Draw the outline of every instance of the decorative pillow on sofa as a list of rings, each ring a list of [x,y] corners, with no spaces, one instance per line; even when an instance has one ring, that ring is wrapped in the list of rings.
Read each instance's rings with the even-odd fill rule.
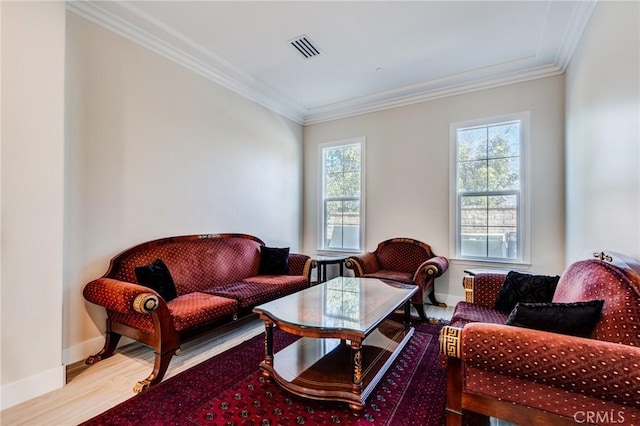
[[[522,327],[558,333],[580,337],[589,337],[597,324],[605,300],[592,300],[594,301],[567,303],[519,303],[510,314],[506,324]]]
[[[166,265],[161,259],[158,259],[149,265],[135,267],[135,273],[138,284],[145,286],[154,290],[167,302],[177,297],[176,287],[171,275]]]
[[[556,276],[533,275],[514,271],[509,271],[495,303],[495,309],[508,314],[514,309],[517,303],[544,303],[551,302],[558,282],[560,277]]]
[[[289,247],[285,248],[277,248],[262,246],[260,250],[260,261],[258,275],[287,275],[289,267]]]

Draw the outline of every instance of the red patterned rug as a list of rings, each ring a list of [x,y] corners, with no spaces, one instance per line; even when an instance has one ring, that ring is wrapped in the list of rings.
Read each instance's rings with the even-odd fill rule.
[[[295,396],[262,379],[258,366],[264,355],[264,338],[257,336],[130,399],[84,423],[88,425],[287,425],[305,424],[312,425],[332,424],[355,425],[444,425],[445,375],[439,364],[438,337],[442,324],[432,324],[413,321],[416,332],[367,400],[363,413],[357,417],[352,414],[346,404],[310,400]],[[294,336],[275,330],[274,337],[275,349],[279,350],[295,340]]]

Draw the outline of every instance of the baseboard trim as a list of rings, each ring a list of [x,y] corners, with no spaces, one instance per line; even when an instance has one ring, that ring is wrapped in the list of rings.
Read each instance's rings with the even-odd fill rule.
[[[2,386],[0,393],[0,400],[1,402],[0,409],[5,409],[63,387],[65,383],[65,366],[61,366],[36,374],[24,379]]]
[[[464,301],[464,297],[460,297],[460,296],[443,293],[440,293],[436,292],[435,295],[436,299],[441,302],[445,303],[448,307],[455,307],[456,304],[461,301]],[[430,302],[425,302],[428,303]]]
[[[85,341],[73,346],[63,349],[63,364],[67,365],[75,363],[79,361],[85,360],[88,356],[93,355],[100,351],[103,347],[105,342],[104,336],[100,336],[95,338]],[[118,345],[120,347],[133,342],[133,340],[126,337],[122,337]]]
[[[96,353],[103,347],[105,338],[102,335],[70,347],[64,348],[62,356],[64,365],[69,365],[87,358],[87,357]]]

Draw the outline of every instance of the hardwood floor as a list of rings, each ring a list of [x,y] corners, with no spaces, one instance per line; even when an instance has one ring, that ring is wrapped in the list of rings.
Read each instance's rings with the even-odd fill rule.
[[[151,371],[153,364],[153,353],[151,349],[138,343],[132,343],[118,349],[115,355],[92,366],[88,366],[78,363],[67,367],[67,384],[62,388],[4,410],[0,412],[0,425],[59,426],[76,425],[83,422],[133,396],[133,387],[136,382],[146,377]],[[165,380],[263,332],[263,323],[256,317],[252,317],[230,327],[184,344],[179,355],[173,358],[166,375]],[[427,305],[427,317],[450,319],[453,308],[440,308]]]
[[[143,379],[151,372],[153,365],[153,350],[139,343],[132,343],[118,349],[113,356],[92,366],[86,366],[80,363],[68,367],[67,374],[68,383],[62,388],[4,410],[0,414],[0,422],[3,426],[14,425],[54,425],[59,426],[76,425],[134,396],[133,387],[137,381]],[[231,328],[224,329],[182,345],[180,354],[173,358],[164,379],[173,376],[205,360],[263,332],[264,328],[263,323],[255,316]]]

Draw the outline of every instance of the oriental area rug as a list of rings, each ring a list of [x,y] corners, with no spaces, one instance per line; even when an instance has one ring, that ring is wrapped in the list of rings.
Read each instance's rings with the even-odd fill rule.
[[[276,384],[263,380],[258,366],[264,356],[264,337],[260,335],[171,378],[87,421],[83,425],[292,425],[300,424],[315,425],[339,424],[344,425],[408,425],[439,426],[444,424],[445,388],[445,374],[439,364],[438,334],[443,325],[414,321],[415,333],[368,398],[364,409],[358,417],[352,414],[347,404],[301,398],[282,390]],[[298,338],[275,329],[274,336],[274,350],[280,350]]]

